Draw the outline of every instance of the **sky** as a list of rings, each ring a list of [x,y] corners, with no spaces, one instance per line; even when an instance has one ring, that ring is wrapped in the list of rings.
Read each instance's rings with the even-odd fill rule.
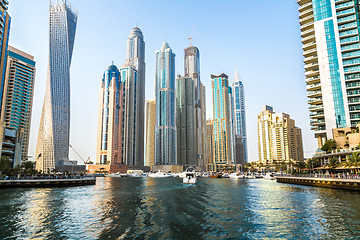
[[[239,0],[225,0],[221,1],[209,0],[131,0],[67,0],[78,13],[77,30],[71,68],[71,124],[70,143],[83,158],[89,157],[95,162],[96,149],[99,93],[101,79],[105,70],[112,62],[120,68],[125,62],[126,54],[126,42],[132,28],[137,25],[143,32],[146,49],[146,99],[154,99],[155,51],[161,48],[163,42],[167,41],[176,55],[176,74],[184,74],[184,48],[189,46],[188,36],[192,36],[192,44],[200,49],[201,80],[206,88],[207,117],[212,119],[212,95],[210,74],[226,73],[232,83],[237,65],[245,89],[246,113],[249,161],[258,161],[257,128],[257,116],[264,105],[272,106],[275,112],[287,112],[302,130],[305,157],[310,157],[315,151],[317,146],[313,133],[310,129],[310,122],[307,101],[297,6],[296,0],[257,1]],[[10,0],[9,11],[12,18],[9,44],[34,56],[36,61],[36,75],[30,137],[29,156],[34,156],[44,95],[49,51],[48,47],[49,27],[49,0]],[[82,160],[70,149],[70,159],[81,161]]]

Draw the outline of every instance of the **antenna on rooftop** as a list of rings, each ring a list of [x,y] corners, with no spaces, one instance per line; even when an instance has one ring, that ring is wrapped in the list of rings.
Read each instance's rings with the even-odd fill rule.
[[[189,47],[191,47],[191,43],[194,38],[194,36],[193,38],[196,29],[196,25],[195,23],[192,33],[188,36],[188,40],[191,41],[189,43]]]

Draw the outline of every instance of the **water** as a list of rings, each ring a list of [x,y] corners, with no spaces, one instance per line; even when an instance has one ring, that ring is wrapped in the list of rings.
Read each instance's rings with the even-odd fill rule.
[[[183,185],[180,178],[153,179],[149,178],[98,178],[96,186],[44,189],[0,189],[0,239],[164,239],[330,239],[360,239],[360,193],[341,190],[282,184],[272,181],[262,180],[202,179],[195,185]]]

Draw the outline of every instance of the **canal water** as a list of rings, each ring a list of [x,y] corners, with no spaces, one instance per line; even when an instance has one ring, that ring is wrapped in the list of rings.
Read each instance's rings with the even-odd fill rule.
[[[196,185],[183,185],[180,178],[165,178],[161,179],[145,178],[98,178],[95,186],[43,189],[0,189],[0,239],[197,239],[360,239],[360,193],[342,190],[283,184],[268,180],[248,179],[239,180],[202,178]]]

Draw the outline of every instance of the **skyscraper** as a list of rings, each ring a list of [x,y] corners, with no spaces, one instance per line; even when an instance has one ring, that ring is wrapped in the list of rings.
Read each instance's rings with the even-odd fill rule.
[[[214,151],[213,158],[214,166],[213,171],[219,171],[225,165],[233,164],[233,147],[232,130],[231,107],[232,99],[230,94],[231,90],[228,83],[228,76],[223,73],[219,75],[211,75],[212,80],[213,100],[213,131]]]
[[[332,133],[332,129],[337,128],[343,128],[347,126],[356,126],[360,121],[360,98],[358,95],[360,92],[360,63],[359,58],[360,54],[359,31],[360,11],[357,0],[342,1],[332,0],[298,0],[299,8],[299,18],[303,49],[305,76],[310,115],[310,119],[311,129],[315,131],[315,136],[318,140],[319,147],[321,147],[325,140],[333,138]]]
[[[185,69],[185,77],[189,77],[194,80],[195,96],[195,128],[196,162],[196,166],[205,166],[205,159],[206,161],[205,152],[205,142],[204,137],[206,134],[206,118],[205,93],[205,88],[201,82],[200,75],[200,53],[198,48],[190,45],[189,47],[185,49],[184,65]]]
[[[145,95],[145,45],[143,35],[139,28],[136,27],[131,30],[127,43],[127,56],[126,63],[121,70],[121,81],[125,82],[124,97],[124,125],[125,129],[124,136],[124,146],[127,146],[124,149],[123,162],[129,165],[144,166],[144,125],[145,117],[144,119]],[[132,128],[130,129],[126,129],[127,126]],[[135,82],[128,82],[133,81]]]
[[[288,114],[282,113],[277,113],[273,112],[273,108],[269,106],[264,106],[258,117],[258,143],[259,159],[262,164],[272,164],[276,162],[303,161],[303,148],[301,130],[295,126],[295,122]]]
[[[126,165],[137,166],[143,166],[144,161],[139,158],[139,153],[135,152],[138,150],[138,141],[139,137],[137,138],[139,133],[139,129],[137,129],[138,124],[137,111],[138,104],[136,95],[138,92],[138,78],[139,74],[134,65],[129,62],[123,65],[120,70],[121,80],[124,85],[124,118],[123,129],[124,133],[123,138],[123,161]]]
[[[160,50],[156,52],[156,64],[155,79],[156,87],[155,85],[156,105],[156,116],[155,139],[155,165],[176,165],[176,137],[175,114],[175,55],[170,47],[168,43],[164,42]]]
[[[7,4],[8,6],[8,1],[6,0],[0,0],[0,52],[0,77],[0,106],[3,106],[3,100],[4,90],[5,78],[7,61],[9,36],[10,30],[11,18],[7,11],[8,9]]]
[[[195,91],[194,80],[191,78],[186,76],[182,77],[179,74],[176,80],[176,119],[177,141],[177,164],[185,166],[196,166],[197,164],[196,154],[197,150],[196,146],[196,142],[195,109]]]
[[[145,122],[146,128],[146,149],[145,162],[145,166],[147,166],[152,167],[155,163],[154,158],[155,160],[155,133],[156,113],[156,104],[155,100],[149,100],[145,101],[145,106],[146,124]]]
[[[74,12],[65,2],[59,3],[50,1],[50,5],[49,50],[49,57],[48,70],[45,95],[40,123],[36,153],[36,169],[45,172],[50,171],[57,166],[62,165],[68,160],[69,148],[70,120],[70,68],[74,44],[77,20],[77,12]]]
[[[206,125],[206,147],[207,156],[206,163],[206,167],[207,171],[215,171],[214,168],[213,156],[214,152],[213,145],[214,147],[214,142],[213,135],[214,137],[213,124],[213,120],[207,120]]]
[[[109,164],[121,164],[122,160],[122,149],[123,117],[123,87],[120,78],[120,73],[118,69],[115,65],[111,65],[105,72],[101,84],[99,99],[98,120],[96,164],[100,165]]]
[[[244,162],[247,162],[247,145],[246,126],[245,105],[244,87],[238,73],[238,72],[237,68],[236,70],[232,86],[233,91],[233,95],[234,117],[235,136],[241,136],[241,138],[243,145],[238,145],[243,147],[244,148],[242,152],[244,153]],[[237,137],[238,141],[240,139]],[[239,158],[239,156],[236,157]]]
[[[26,161],[27,159],[29,140],[31,118],[33,98],[35,71],[36,70],[35,65],[34,57],[9,45],[8,58],[5,86],[4,89],[4,96],[2,110],[4,122],[7,129],[23,132],[22,140],[20,144],[22,149],[19,151],[20,155],[15,157],[16,162],[14,166],[21,164],[21,161]]]

